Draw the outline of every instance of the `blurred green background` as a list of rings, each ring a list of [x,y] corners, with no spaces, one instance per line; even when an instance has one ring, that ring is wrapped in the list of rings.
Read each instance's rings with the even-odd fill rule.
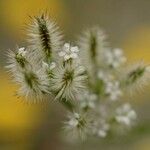
[[[14,94],[17,88],[11,82],[4,68],[7,62],[5,54],[9,48],[14,49],[17,43],[20,46],[25,46],[25,42],[23,40],[25,37],[25,24],[29,22],[29,15],[38,15],[42,10],[47,10],[52,18],[57,21],[65,35],[65,39],[68,41],[76,40],[76,37],[80,34],[82,30],[93,25],[99,25],[104,29],[109,36],[109,38],[113,47],[119,47],[124,49],[129,62],[135,62],[138,60],[144,60],[148,65],[150,62],[150,0],[0,0],[0,78],[0,150],[78,150],[97,150],[101,149],[106,150],[150,150],[150,86],[145,88],[141,92],[134,95],[129,100],[133,105],[137,111],[138,115],[138,125],[127,134],[120,137],[116,137],[112,139],[100,140],[102,139],[90,139],[87,141],[80,143],[69,143],[64,139],[62,138],[61,133],[62,122],[65,116],[65,110],[56,102],[52,102],[46,106],[42,106],[38,105],[30,106],[20,102],[20,99],[17,99]]]

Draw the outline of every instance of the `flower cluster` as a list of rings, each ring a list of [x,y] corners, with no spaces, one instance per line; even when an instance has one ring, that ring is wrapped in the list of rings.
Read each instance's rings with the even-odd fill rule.
[[[126,58],[123,54],[123,51],[120,49],[117,48],[112,50],[107,50],[107,52],[104,52],[104,57],[103,57],[107,65],[109,65],[111,67],[116,68],[120,66],[121,65],[126,62]]]
[[[78,54],[79,50],[77,46],[73,47],[70,47],[72,46],[68,43],[65,43],[61,52],[59,52],[59,56],[62,57],[63,57],[64,61],[66,61],[70,59],[74,59],[78,58]]]
[[[127,103],[125,104],[124,105],[117,108],[116,113],[116,120],[119,124],[120,123],[127,125],[131,125],[136,118],[137,115],[136,114],[134,110],[133,111],[130,105],[130,104]]]
[[[135,124],[134,123],[137,115],[130,105],[124,101],[124,92],[129,91],[126,89],[131,89],[137,85],[145,85],[150,78],[150,67],[140,63],[128,69],[122,69],[126,61],[126,58],[121,49],[113,49],[109,46],[105,33],[96,27],[86,30],[78,41],[77,46],[72,46],[71,44],[63,42],[62,35],[55,23],[50,20],[45,13],[41,15],[33,18],[33,22],[29,27],[28,34],[29,38],[27,47],[18,48],[18,46],[15,51],[8,51],[8,65],[7,67],[14,81],[18,83],[20,87],[17,94],[25,97],[26,102],[30,103],[34,103],[47,100],[58,100],[69,111],[69,116],[67,121],[65,121],[65,131],[72,134],[77,140],[79,136],[84,139],[86,136],[107,137],[116,126],[118,131],[119,130],[118,126],[128,128]]]

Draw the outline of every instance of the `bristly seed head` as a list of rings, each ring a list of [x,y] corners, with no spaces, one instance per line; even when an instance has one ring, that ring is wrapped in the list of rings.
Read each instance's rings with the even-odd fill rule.
[[[54,71],[54,75],[52,79],[51,80],[51,87],[56,94],[56,99],[59,99],[66,98],[66,100],[70,99],[73,100],[75,99],[75,95],[79,93],[85,89],[86,87],[86,82],[87,77],[85,73],[85,71],[83,67],[76,64],[67,64],[64,66],[60,67],[55,70]]]
[[[49,20],[49,17],[45,14],[40,15],[42,16],[35,17],[33,18],[33,22],[29,27],[29,38],[28,42],[31,44],[30,48],[32,53],[37,56],[37,61],[42,60],[40,61],[45,61],[49,63],[55,59],[56,52],[59,51],[62,45],[62,36],[60,31],[59,33],[59,29],[53,21]]]
[[[72,137],[68,137],[74,139],[74,140],[78,140],[76,139],[81,138],[83,141],[86,137],[88,132],[88,124],[86,119],[87,119],[86,117],[78,113],[75,113],[71,114],[68,116],[69,120],[65,122],[65,128],[64,128],[68,134]]]
[[[138,79],[142,77],[145,72],[145,67],[140,66],[142,67],[140,67],[139,65],[139,67],[129,73],[127,79],[126,84],[128,84],[128,85],[133,83],[137,81]]]
[[[47,58],[50,58],[51,56],[52,50],[51,45],[51,41],[49,33],[47,26],[47,21],[46,23],[45,17],[43,14],[42,16],[38,18],[39,17],[36,18],[38,23],[39,28],[39,32],[41,41],[43,48],[43,49],[45,52]]]
[[[67,69],[64,73],[64,75],[62,79],[63,80],[65,84],[67,84],[71,82],[72,82],[74,74],[74,70],[69,70]]]
[[[26,73],[28,72],[24,72],[24,75],[25,81],[30,88],[32,89],[34,85],[38,85],[39,84],[38,79],[38,77],[36,76],[37,75],[32,72]]]

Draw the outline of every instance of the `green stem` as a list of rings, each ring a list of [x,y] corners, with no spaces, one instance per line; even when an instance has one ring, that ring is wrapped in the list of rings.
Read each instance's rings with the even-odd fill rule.
[[[68,100],[67,100],[64,98],[60,101],[65,107],[66,108],[71,112],[73,112],[74,111],[75,105]]]

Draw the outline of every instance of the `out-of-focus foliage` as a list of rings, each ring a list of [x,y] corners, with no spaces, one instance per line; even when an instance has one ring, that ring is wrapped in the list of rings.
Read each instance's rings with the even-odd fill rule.
[[[138,27],[129,33],[124,41],[124,48],[126,51],[129,61],[132,61],[140,59],[145,61],[146,63],[150,64],[150,27],[148,26],[140,26]]]
[[[14,33],[18,35],[20,33],[20,29],[23,29],[25,23],[29,22],[30,19],[31,18],[26,16],[33,16],[43,11],[49,10],[51,16],[52,16],[57,19],[63,16],[63,22],[65,23],[64,19],[65,19],[65,11],[62,1],[56,0],[3,0],[5,1],[1,1],[0,4],[1,14],[3,18],[3,23],[4,23],[10,28],[14,31]]]

